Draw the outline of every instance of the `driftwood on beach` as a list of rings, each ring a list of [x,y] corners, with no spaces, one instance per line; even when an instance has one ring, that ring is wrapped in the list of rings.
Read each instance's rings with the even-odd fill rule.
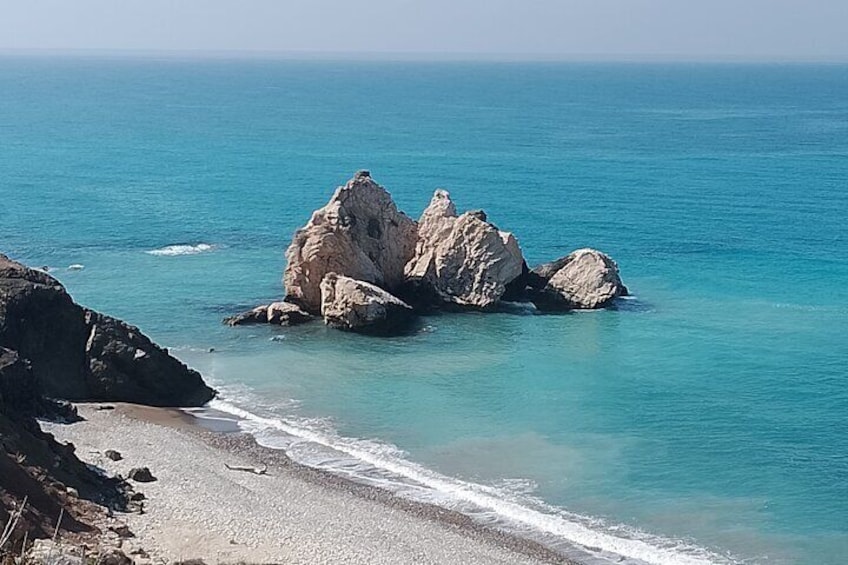
[[[246,466],[236,465],[232,465],[225,463],[225,467],[229,470],[238,471],[242,471],[252,473],[258,475],[267,475],[267,465],[263,465],[260,467]]]

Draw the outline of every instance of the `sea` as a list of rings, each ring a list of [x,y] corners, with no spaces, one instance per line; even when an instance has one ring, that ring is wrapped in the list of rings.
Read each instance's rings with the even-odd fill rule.
[[[302,60],[239,57],[4,54],[0,57],[0,252],[52,272],[82,304],[128,320],[196,369],[222,393],[210,406],[219,417],[232,418],[264,445],[286,450],[296,461],[468,514],[481,523],[536,540],[587,564],[845,564],[848,555],[848,65]],[[408,337],[373,338],[330,330],[319,323],[298,327],[225,327],[221,318],[282,297],[283,253],[297,227],[358,169],[368,169],[410,216],[418,218],[436,188],[448,189],[460,209],[484,209],[493,223],[515,234],[531,266],[589,246],[614,256],[632,296],[603,311],[541,316],[519,303],[502,312],[428,315]]]

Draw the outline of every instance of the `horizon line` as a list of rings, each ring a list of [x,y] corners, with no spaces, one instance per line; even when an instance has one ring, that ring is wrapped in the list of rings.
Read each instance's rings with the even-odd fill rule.
[[[26,48],[0,47],[0,56],[47,56],[120,58],[213,59],[238,59],[306,61],[395,62],[427,62],[558,63],[656,63],[727,64],[848,64],[848,56],[831,57],[778,55],[748,55],[720,54],[704,55],[686,54],[614,53],[546,53],[403,51],[338,51],[304,50],[209,49],[43,48]]]

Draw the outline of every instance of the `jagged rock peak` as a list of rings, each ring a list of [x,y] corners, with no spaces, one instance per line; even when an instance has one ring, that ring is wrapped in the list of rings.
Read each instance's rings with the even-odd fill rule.
[[[473,211],[457,216],[456,209],[447,192],[441,189],[436,191],[429,205],[422,215],[418,228],[418,241],[415,255],[406,266],[405,273],[408,280],[407,294],[418,296],[433,296],[439,302],[466,307],[484,309],[491,308],[499,302],[510,283],[523,274],[524,261],[518,243],[511,233],[501,231],[488,221],[484,211]]]
[[[310,313],[318,314],[321,307],[321,281],[330,272],[375,284],[391,292],[402,284],[404,279],[404,267],[414,254],[417,237],[417,224],[397,208],[389,193],[372,179],[368,171],[360,171],[344,185],[339,187],[325,206],[315,211],[307,224],[296,232],[286,254],[287,264],[283,278],[287,301],[297,304]]]

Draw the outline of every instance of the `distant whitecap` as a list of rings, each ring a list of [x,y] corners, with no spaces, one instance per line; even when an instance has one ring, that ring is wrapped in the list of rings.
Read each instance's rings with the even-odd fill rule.
[[[156,256],[173,256],[192,255],[214,251],[216,246],[204,243],[195,245],[179,244],[166,246],[161,248],[147,251],[145,253]]]
[[[80,264],[72,264],[67,267],[68,270],[75,271],[79,271],[85,269],[84,265]]]

